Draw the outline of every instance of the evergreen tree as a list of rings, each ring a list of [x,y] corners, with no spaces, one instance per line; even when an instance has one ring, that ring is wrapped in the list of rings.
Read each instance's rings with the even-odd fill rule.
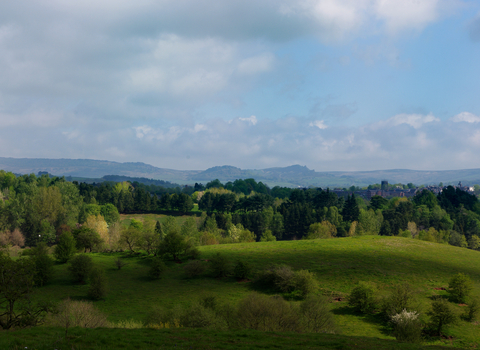
[[[65,231],[60,235],[58,239],[58,243],[55,248],[54,255],[57,261],[62,262],[60,263],[65,263],[75,254],[76,250],[76,242],[71,232]]]

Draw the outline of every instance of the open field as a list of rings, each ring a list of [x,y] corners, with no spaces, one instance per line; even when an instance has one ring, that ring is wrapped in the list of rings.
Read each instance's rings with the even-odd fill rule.
[[[474,295],[480,296],[480,252],[451,246],[397,237],[364,236],[362,237],[320,240],[287,241],[206,246],[200,247],[202,260],[207,260],[218,252],[225,254],[233,262],[239,259],[250,263],[256,269],[261,269],[271,263],[281,263],[289,265],[296,269],[308,269],[316,274],[322,293],[333,298],[346,296],[359,280],[375,282],[383,293],[387,293],[398,284],[405,282],[412,284],[417,292],[424,311],[428,309],[432,295],[447,293],[434,288],[447,288],[450,277],[459,272],[468,274],[474,282]],[[105,269],[109,282],[109,292],[106,300],[95,302],[96,306],[108,315],[111,322],[133,319],[141,322],[153,307],[171,308],[176,305],[187,305],[198,300],[201,295],[214,295],[219,302],[237,302],[254,289],[249,282],[237,282],[234,278],[216,279],[205,275],[192,279],[186,278],[183,271],[184,264],[172,261],[167,263],[167,271],[162,279],[153,281],[147,277],[150,257],[133,255],[125,253],[96,253],[91,255],[96,263]],[[330,303],[342,336],[378,338],[388,340],[394,339],[385,329],[380,319],[374,315],[366,316],[355,314],[344,301]],[[37,290],[36,299],[59,301],[68,297],[79,300],[86,298],[88,286],[72,284],[66,265],[55,265],[55,277],[51,283]],[[480,324],[460,321],[446,332],[453,340],[436,340],[434,344],[451,344],[455,346],[470,347],[480,343]],[[114,260],[119,256],[128,264],[121,270],[116,270]],[[464,307],[456,305],[456,311],[459,315]],[[215,332],[207,332],[208,336],[215,337]],[[295,335],[300,343],[303,336]]]

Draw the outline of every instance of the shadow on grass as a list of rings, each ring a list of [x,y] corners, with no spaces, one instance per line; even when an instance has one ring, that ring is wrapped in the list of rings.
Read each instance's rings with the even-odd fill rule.
[[[332,312],[333,314],[341,316],[355,316],[362,319],[363,321],[373,325],[377,326],[382,334],[391,336],[392,330],[389,326],[387,321],[385,320],[384,315],[380,313],[376,313],[372,314],[373,313],[364,314],[355,310],[355,309],[346,305],[333,309]]]

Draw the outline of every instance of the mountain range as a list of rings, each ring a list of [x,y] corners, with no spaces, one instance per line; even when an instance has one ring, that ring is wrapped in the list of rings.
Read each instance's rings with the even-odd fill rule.
[[[215,179],[225,182],[239,179],[254,178],[257,182],[261,181],[272,187],[276,185],[291,187],[301,186],[334,187],[366,186],[386,180],[390,183],[397,183],[421,185],[437,184],[441,182],[445,184],[455,184],[461,181],[465,185],[480,184],[480,169],[472,169],[437,171],[425,171],[402,169],[367,171],[341,171],[317,172],[301,165],[295,165],[262,169],[242,169],[232,166],[217,166],[204,170],[176,170],[157,167],[140,162],[129,162],[123,163],[103,160],[81,159],[12,158],[0,157],[0,169],[18,174],[26,174],[44,172],[58,176],[65,176],[69,178],[80,180],[87,179],[101,181],[108,179],[107,175],[115,175],[131,177],[139,177],[167,181],[180,184],[193,184],[197,182],[205,183]]]

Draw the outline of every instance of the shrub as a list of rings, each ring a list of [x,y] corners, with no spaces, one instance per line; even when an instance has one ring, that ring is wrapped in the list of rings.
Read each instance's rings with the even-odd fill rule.
[[[432,302],[432,306],[431,310],[426,314],[430,316],[430,326],[435,330],[438,335],[440,335],[442,330],[446,325],[451,324],[456,322],[456,316],[445,298],[439,298]]]
[[[152,259],[152,260],[150,268],[149,273],[150,278],[155,279],[160,279],[162,275],[166,269],[166,268],[165,264],[161,258],[157,257],[156,257]]]
[[[68,231],[64,231],[58,238],[58,244],[55,246],[54,255],[57,261],[61,263],[66,263],[69,259],[73,257],[76,251],[76,242],[74,237],[72,233]]]
[[[219,253],[217,253],[214,257],[210,259],[210,270],[213,276],[216,277],[225,277],[229,275],[231,271],[231,266],[230,262],[227,257]]]
[[[70,259],[70,263],[69,270],[73,279],[77,282],[84,284],[89,276],[91,271],[93,267],[93,263],[91,257],[84,254],[79,254]]]
[[[30,254],[30,258],[34,265],[35,269],[35,273],[34,280],[36,285],[42,286],[49,282],[53,275],[53,261],[48,254],[48,248],[45,242],[41,242],[35,248],[31,249]]]
[[[476,298],[471,298],[471,300],[469,301],[467,309],[463,316],[462,316],[465,320],[470,322],[476,319],[480,311],[480,303],[478,299]]]
[[[304,298],[308,295],[313,293],[317,291],[318,287],[318,283],[315,277],[314,273],[310,272],[307,270],[300,270],[294,273],[294,290],[298,291],[301,297]]]
[[[253,329],[263,331],[276,331],[280,332],[291,331],[300,331],[299,315],[297,309],[280,297],[276,296],[269,297],[255,293],[251,293],[238,303],[237,319],[239,328],[244,329]]]
[[[459,303],[465,303],[467,298],[469,294],[472,289],[472,282],[470,278],[466,275],[462,273],[459,273],[452,278],[449,283],[449,293],[452,300]]]
[[[88,296],[93,299],[96,300],[104,299],[107,293],[107,280],[104,271],[98,267],[94,267],[91,272],[89,278],[90,284],[88,292]]]
[[[396,339],[403,342],[416,343],[421,342],[422,328],[422,324],[419,318],[419,314],[415,311],[408,311],[404,309],[402,312],[395,314],[390,317],[391,322],[394,328],[394,335]]]
[[[189,262],[184,266],[184,271],[185,273],[188,278],[193,278],[198,276],[205,272],[205,266],[201,261],[197,260],[194,260]]]
[[[372,284],[364,282],[359,282],[357,286],[353,288],[353,289],[348,298],[349,306],[353,307],[356,311],[364,313],[372,312],[376,306],[376,297],[375,299],[376,290],[375,286]]]
[[[294,278],[295,274],[293,270],[290,266],[284,265],[271,265],[260,274],[256,277],[255,284],[274,289],[283,292],[290,292],[294,290]]]
[[[180,320],[184,312],[181,308],[177,306],[169,310],[166,310],[162,308],[156,308],[150,311],[147,316],[144,322],[144,325],[151,328],[169,328],[169,326],[174,326],[177,328],[181,327]]]
[[[251,265],[245,262],[241,261],[237,261],[237,262],[234,268],[234,276],[236,279],[243,280],[248,278],[251,273],[252,270]]]
[[[302,330],[303,332],[324,333],[337,333],[333,315],[330,311],[328,299],[323,296],[313,295],[309,295],[306,300],[303,301],[300,306]]]
[[[49,323],[54,326],[65,328],[65,335],[67,335],[69,327],[78,327],[89,328],[106,327],[108,326],[107,317],[94,306],[92,302],[78,301],[74,301],[67,299],[60,303],[55,314],[52,315]]]
[[[200,328],[208,328],[214,326],[216,322],[216,317],[215,312],[211,309],[205,307],[199,303],[196,303],[192,305],[182,313],[180,320],[181,325],[185,327]]]
[[[122,270],[120,269],[128,264],[121,259],[122,258],[117,258],[114,262],[116,267],[117,267],[118,270]]]
[[[414,291],[408,283],[406,283],[399,285],[395,286],[393,292],[387,297],[382,300],[381,310],[387,320],[390,320],[393,315],[401,314],[404,310],[412,310],[417,309],[417,305],[413,305],[414,303]]]

